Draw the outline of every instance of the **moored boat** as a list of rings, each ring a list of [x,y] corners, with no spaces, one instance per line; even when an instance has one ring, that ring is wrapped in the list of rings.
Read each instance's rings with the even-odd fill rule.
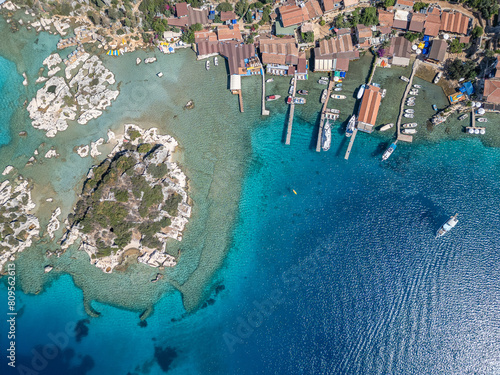
[[[438,72],[433,81],[434,84],[437,84],[441,78],[443,73],[442,72]]]
[[[386,96],[387,90],[388,89],[383,89],[381,93],[381,97],[384,98]]]
[[[293,103],[296,104],[304,104],[306,103],[306,99],[301,97],[294,97],[293,99]]]
[[[384,153],[382,157],[382,160],[387,160],[392,154],[396,148],[397,146],[397,139],[396,141],[392,143]]]
[[[403,117],[404,116],[406,118],[414,118],[414,114],[412,113],[404,113]]]
[[[218,66],[218,58],[216,55],[214,58],[214,65],[217,66]]]
[[[319,79],[329,81],[329,77],[322,77]]]
[[[294,91],[294,86],[292,86],[294,85],[290,86],[289,90],[288,94],[289,92],[289,95],[292,95]]]
[[[268,79],[264,82],[269,83],[274,81],[274,79],[272,78]]]
[[[346,127],[346,131],[345,133],[346,137],[351,137],[355,128],[356,120],[356,119],[355,115],[352,115]]]
[[[330,149],[331,139],[331,127],[329,122],[328,119],[327,119],[323,129],[322,138],[322,147],[323,151],[327,151]]]
[[[292,77],[290,83],[290,85],[293,85],[295,81],[295,77]]]
[[[400,79],[406,82],[409,82],[409,79],[408,78],[404,76],[400,76]]]
[[[206,70],[209,70],[210,68],[210,62],[208,59],[206,62]]]
[[[318,82],[319,84],[328,85],[328,80],[325,80],[322,79],[318,80]]]
[[[342,83],[338,83],[334,86],[338,87],[342,87],[344,85]]]
[[[281,96],[279,95],[270,95],[266,97],[266,101],[273,101],[281,98]]]
[[[297,93],[301,95],[308,95],[308,91],[306,90],[298,90]]]
[[[163,73],[162,72],[158,72],[157,75],[157,76],[161,78],[162,76],[163,78]]]
[[[346,96],[345,95],[333,94],[331,96],[332,99],[346,99]]]
[[[364,93],[366,86],[364,83],[363,85],[361,85],[358,91],[357,95],[357,99],[361,99]]]
[[[458,222],[457,217],[458,214],[453,215],[455,216],[450,217],[438,230],[436,234],[436,238],[438,238],[444,235],[448,232],[455,227]]]
[[[413,134],[417,133],[417,130],[415,129],[404,129],[400,132],[402,132],[402,134]]]
[[[402,124],[402,127],[405,128],[414,128],[418,126],[418,124],[414,122],[415,123],[410,123]]]
[[[406,111],[404,112],[409,113],[414,113],[415,110],[413,109],[408,108],[404,110]]]
[[[389,123],[385,125],[380,128],[380,131],[385,131],[391,129],[393,126],[394,128],[394,123]]]
[[[414,83],[413,87],[419,89],[423,88],[422,87],[421,85],[415,84]]]
[[[331,113],[340,114],[340,110],[338,109],[331,109],[327,108],[326,111],[327,112]]]
[[[341,87],[337,87],[333,89],[335,90],[334,91],[338,92],[343,90],[342,89]]]
[[[436,105],[434,103],[432,106],[433,110],[437,111],[438,109]]]
[[[480,122],[487,122],[488,121],[487,118],[481,117],[483,118],[478,118],[477,121]]]
[[[463,120],[467,118],[468,116],[468,114],[466,113],[464,114],[463,114],[458,117],[458,120]]]
[[[327,99],[328,91],[329,90],[325,89],[322,92],[322,94],[320,100],[321,103],[325,103],[326,99]]]

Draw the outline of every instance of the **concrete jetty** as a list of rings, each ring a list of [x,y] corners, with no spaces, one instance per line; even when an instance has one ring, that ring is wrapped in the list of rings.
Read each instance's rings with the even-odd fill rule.
[[[264,70],[261,68],[262,84],[262,109],[261,113],[263,116],[267,116],[270,114],[269,110],[266,109],[266,97],[265,80],[266,82]]]
[[[292,101],[290,105],[289,118],[288,120],[287,133],[285,145],[290,145],[292,129],[293,125],[294,108],[295,106],[293,99],[295,98],[296,90],[297,78],[295,77],[293,84],[293,91],[292,95],[289,95],[292,97]]]
[[[328,102],[334,85],[334,80],[330,79],[328,87],[328,91],[326,100],[323,104],[320,121],[317,142],[316,151],[319,152],[321,151],[321,143],[324,125],[325,120],[325,116]]]
[[[242,93],[240,89],[238,92],[239,102],[240,112],[244,112],[243,104]]]
[[[351,135],[350,140],[345,156],[345,160],[348,160],[351,152],[352,147],[354,143],[355,139],[356,136],[358,131],[357,127],[355,127],[352,136]]]
[[[403,134],[401,132],[401,121],[403,117],[404,109],[407,96],[412,86],[412,82],[420,61],[416,58],[413,64],[411,75],[408,83],[401,101],[400,110],[397,123],[397,139],[406,142],[412,142],[413,138],[411,135]]]

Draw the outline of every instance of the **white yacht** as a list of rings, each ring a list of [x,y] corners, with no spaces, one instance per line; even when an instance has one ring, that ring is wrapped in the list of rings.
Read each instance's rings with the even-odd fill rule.
[[[457,217],[458,214],[455,214],[455,215],[451,217],[441,226],[437,232],[436,237],[437,238],[441,237],[455,227],[458,222]]]

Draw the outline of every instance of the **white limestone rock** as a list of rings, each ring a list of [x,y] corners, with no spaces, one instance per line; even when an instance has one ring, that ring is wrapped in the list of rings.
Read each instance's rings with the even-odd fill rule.
[[[10,165],[6,167],[2,173],[3,177],[4,176],[10,173],[14,168],[14,167]]]
[[[51,218],[47,227],[47,234],[48,232],[50,238],[53,239],[54,237],[54,232],[56,232],[60,227],[60,222],[57,217],[61,215],[61,211],[60,207],[57,207],[55,211],[52,213]]]
[[[78,147],[76,151],[79,156],[83,158],[88,156],[90,148],[89,144],[88,145],[82,146]]]
[[[45,155],[45,158],[51,159],[50,158],[58,157],[60,156],[55,149],[53,149],[49,150]]]

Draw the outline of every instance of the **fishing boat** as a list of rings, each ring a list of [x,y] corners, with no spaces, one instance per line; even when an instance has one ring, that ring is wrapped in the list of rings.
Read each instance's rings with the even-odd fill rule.
[[[318,80],[318,82],[319,84],[328,85],[328,80],[325,80],[322,79]]]
[[[438,72],[433,81],[434,84],[437,84],[441,78],[443,73],[442,72]]]
[[[355,128],[356,120],[356,119],[355,115],[352,115],[346,127],[346,134],[345,132],[346,137],[351,137]]]
[[[338,83],[334,86],[337,87],[341,87],[344,85],[342,83]]]
[[[322,94],[320,100],[321,103],[325,103],[327,98],[328,92],[327,88],[326,90],[325,88],[322,92]]]
[[[419,96],[418,95],[418,91],[412,90],[408,93],[411,95]]]
[[[319,79],[329,81],[329,77],[322,77]]]
[[[334,91],[338,92],[342,91],[342,88],[341,87],[337,87],[333,89],[335,90]]]
[[[415,129],[403,129],[401,132],[404,134],[413,134],[417,133],[417,130]]]
[[[415,123],[410,123],[402,124],[402,127],[405,128],[415,128],[419,125],[418,124],[414,122]]]
[[[308,91],[306,90],[298,90],[297,93],[301,95],[308,95]]]
[[[294,97],[293,99],[293,103],[296,104],[304,104],[306,103],[306,99],[301,97]]]
[[[413,109],[405,109],[405,112],[408,113],[414,113],[415,110]]]
[[[162,76],[163,78],[163,73],[162,72],[158,72],[157,75],[157,76],[161,78]]]
[[[290,83],[290,85],[293,85],[295,81],[295,77],[292,77]]]
[[[266,97],[266,101],[272,101],[280,99],[282,97],[279,95],[270,95]]]
[[[383,162],[384,161],[388,159],[392,154],[396,148],[397,146],[397,139],[396,141],[392,143],[389,147],[384,153],[382,157]]]
[[[274,81],[274,79],[272,78],[268,79],[264,82],[269,83]]]
[[[363,85],[361,85],[358,91],[357,95],[357,99],[361,99],[364,93],[366,86],[364,83]]]
[[[386,96],[387,90],[385,89],[383,89],[381,93],[381,98],[384,98]]]
[[[462,115],[458,117],[458,120],[463,120],[467,118],[468,116],[468,114],[464,113],[466,114],[462,114]]]
[[[477,121],[480,122],[486,122],[489,120],[487,118],[481,117],[483,118],[478,118]]]
[[[433,104],[432,107],[433,110],[436,111],[438,110],[437,105]]]
[[[338,109],[331,109],[327,108],[326,111],[327,112],[331,113],[340,114],[340,110]]]
[[[214,57],[214,65],[217,66],[218,66],[218,57],[216,57],[218,56]]]
[[[206,62],[206,70],[209,70],[210,68],[210,62],[208,59]]]
[[[333,94],[331,96],[332,99],[346,99],[346,96],[345,95]]]
[[[400,79],[406,82],[409,82],[409,79],[408,78],[404,76],[400,76]]]
[[[406,105],[411,107],[415,106],[415,103],[413,102],[407,102]]]
[[[404,116],[406,118],[414,118],[414,114],[412,113],[404,113],[403,117]]]
[[[290,86],[289,91],[289,95],[292,95],[294,91],[294,86],[292,86],[294,85]]]
[[[455,227],[458,222],[457,217],[458,214],[453,215],[455,216],[450,217],[439,229],[436,234],[436,238],[438,238],[444,235],[448,232]]]
[[[411,96],[406,99],[410,101],[415,101],[416,97],[413,97]]]
[[[380,131],[386,131],[394,127],[394,123],[389,123],[385,125],[380,128]]]
[[[419,89],[423,88],[422,87],[421,85],[415,84],[414,83],[413,87]]]
[[[288,96],[286,100],[287,105],[288,104],[291,104],[293,99],[292,96]]]
[[[328,120],[326,120],[326,124],[324,126],[322,136],[322,147],[323,151],[327,151],[330,149],[331,139],[331,128],[330,124]]]

